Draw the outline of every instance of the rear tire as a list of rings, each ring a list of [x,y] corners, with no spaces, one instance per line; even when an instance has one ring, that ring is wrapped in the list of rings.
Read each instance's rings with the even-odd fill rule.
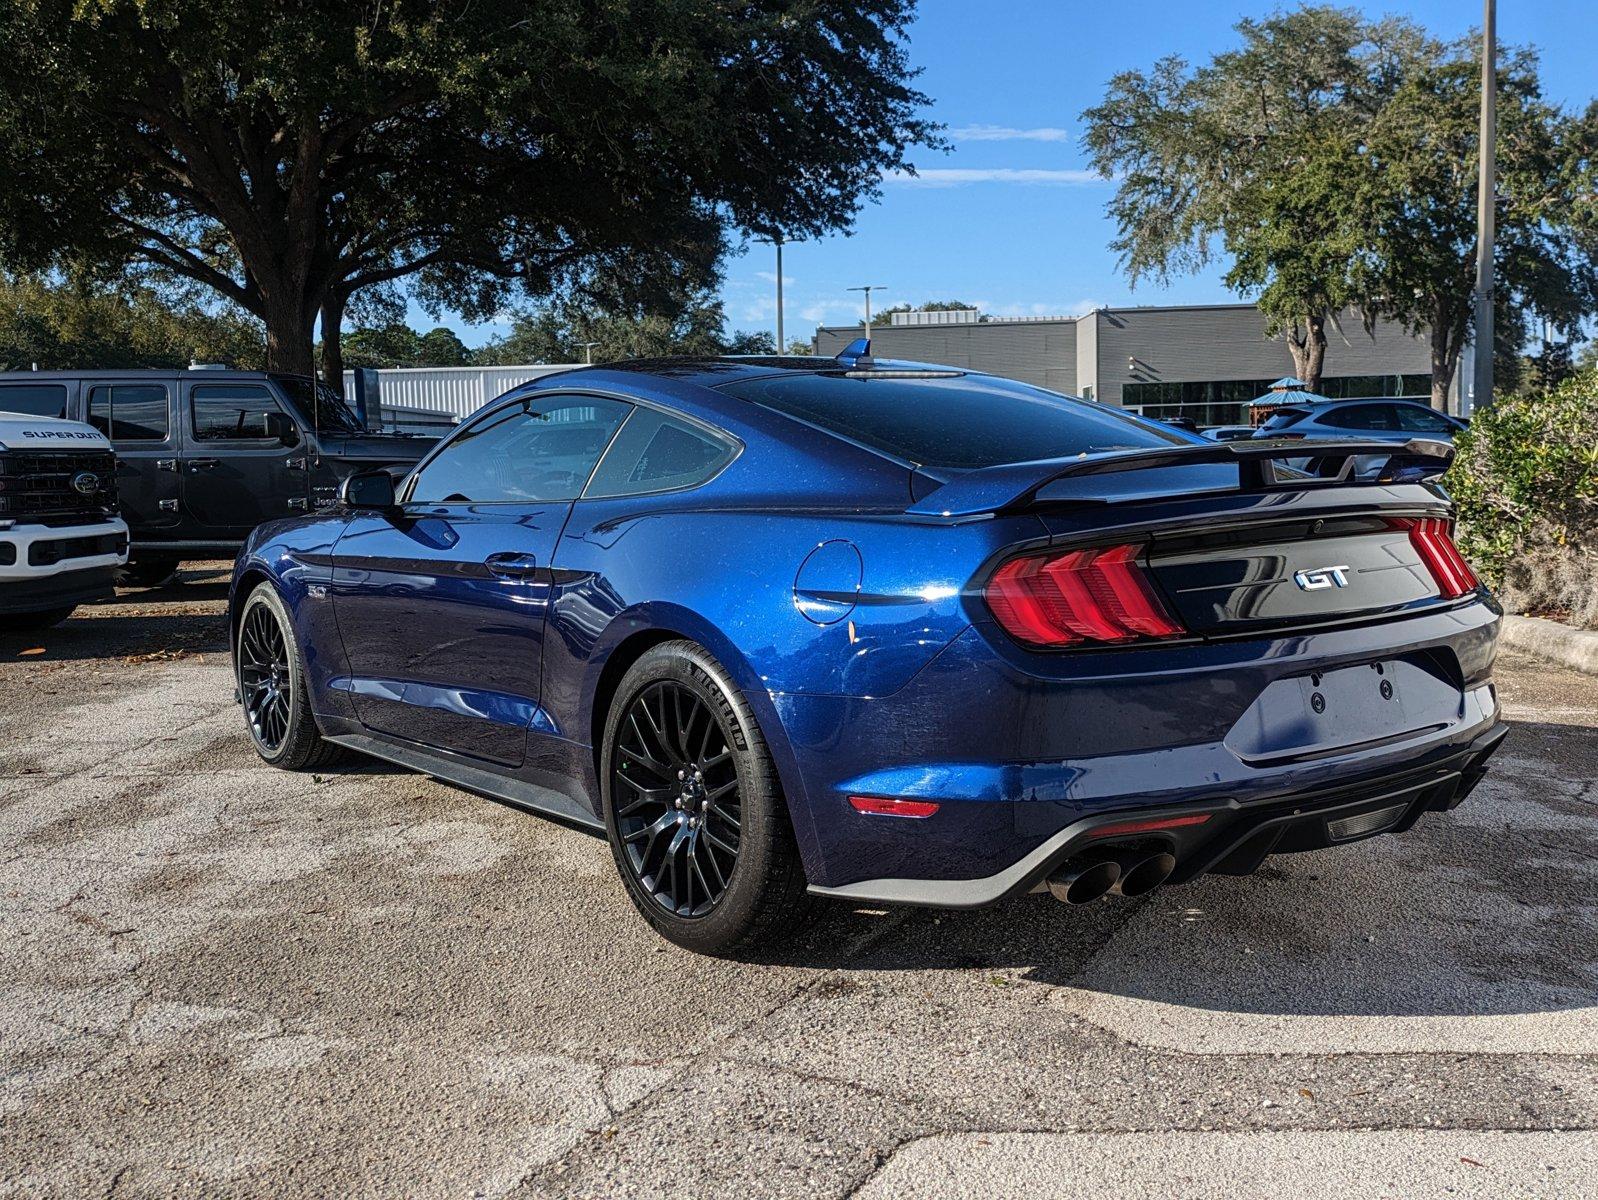
[[[746,700],[711,656],[692,641],[672,641],[650,649],[625,674],[612,702],[602,742],[601,779],[606,827],[618,871],[639,913],[665,938],[689,950],[718,956],[771,946],[794,928],[810,909],[805,877],[774,763]]]
[[[75,604],[41,611],[0,615],[0,633],[17,633],[41,631],[58,625],[68,619],[76,608]]]
[[[117,586],[127,588],[150,588],[157,587],[171,580],[177,572],[180,562],[178,558],[162,555],[143,555],[132,559],[118,571],[116,580]]]
[[[235,656],[235,671],[248,731],[259,756],[267,763],[286,770],[306,770],[328,766],[345,756],[344,749],[321,738],[309,705],[309,689],[303,658],[286,605],[269,583],[261,583],[250,594],[241,613]]]

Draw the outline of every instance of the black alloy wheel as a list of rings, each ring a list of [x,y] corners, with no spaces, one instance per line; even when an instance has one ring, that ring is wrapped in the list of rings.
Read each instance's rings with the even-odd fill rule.
[[[239,632],[238,663],[240,686],[247,719],[254,739],[265,756],[272,757],[281,751],[289,734],[296,679],[283,630],[272,608],[265,604],[255,604],[245,615]]]
[[[639,885],[661,909],[679,918],[700,918],[711,912],[726,894],[739,861],[743,815],[740,783],[729,738],[715,712],[695,691],[669,679],[651,684],[633,699],[624,714],[613,757],[612,784],[617,828],[627,863]]]

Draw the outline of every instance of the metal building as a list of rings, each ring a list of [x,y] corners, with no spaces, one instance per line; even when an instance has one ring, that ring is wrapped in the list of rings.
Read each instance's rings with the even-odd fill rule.
[[[448,413],[459,421],[505,392],[533,378],[570,369],[581,364],[558,364],[494,367],[408,368],[380,369],[377,374],[384,409],[418,409],[433,413]],[[354,371],[344,371],[344,395],[354,395]]]
[[[1202,424],[1246,424],[1245,406],[1277,377],[1295,373],[1286,341],[1266,337],[1264,318],[1253,304],[1104,308],[1076,318],[981,318],[974,309],[934,314],[894,314],[894,324],[872,326],[872,352],[879,357],[923,361],[996,373],[1158,417],[1187,416]],[[1380,323],[1368,334],[1358,316],[1350,312],[1329,330],[1321,392],[1335,398],[1362,396],[1430,396],[1431,375],[1429,342],[1390,323]],[[815,340],[817,354],[834,355],[863,331],[859,324],[819,327]],[[1468,363],[1462,362],[1450,392],[1450,410],[1460,411],[1460,381],[1469,377]]]

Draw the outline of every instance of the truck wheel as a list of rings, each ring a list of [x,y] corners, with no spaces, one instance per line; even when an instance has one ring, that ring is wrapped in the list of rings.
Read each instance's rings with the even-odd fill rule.
[[[159,586],[170,580],[176,573],[180,562],[178,558],[162,555],[142,555],[131,560],[118,571],[116,581],[118,586],[128,588],[151,588]]]
[[[321,738],[311,711],[308,684],[303,659],[286,606],[270,584],[262,583],[247,598],[240,618],[235,657],[236,675],[250,737],[262,760],[288,771],[325,767],[345,756],[342,748]]]
[[[684,948],[717,956],[762,949],[789,932],[809,911],[806,881],[774,763],[746,700],[707,651],[689,641],[672,641],[650,649],[626,672],[605,722],[601,776],[606,827],[616,864],[635,906],[660,934]]]
[[[33,612],[0,615],[0,632],[13,632],[17,633],[37,631],[53,627],[65,621],[75,610],[75,605]]]

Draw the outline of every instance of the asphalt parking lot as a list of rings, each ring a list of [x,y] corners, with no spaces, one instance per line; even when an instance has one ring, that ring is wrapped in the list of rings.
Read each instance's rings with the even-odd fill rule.
[[[827,908],[812,932],[775,962],[727,963],[676,951],[635,918],[602,841],[375,762],[320,776],[278,773],[257,764],[231,700],[219,566],[153,592],[129,592],[44,636],[0,643],[0,1196],[980,1196],[1598,1196],[1598,679],[1506,655],[1499,684],[1514,730],[1489,779],[1467,804],[1404,835],[1271,862],[1261,872],[1072,909],[1040,896],[965,914]]]

